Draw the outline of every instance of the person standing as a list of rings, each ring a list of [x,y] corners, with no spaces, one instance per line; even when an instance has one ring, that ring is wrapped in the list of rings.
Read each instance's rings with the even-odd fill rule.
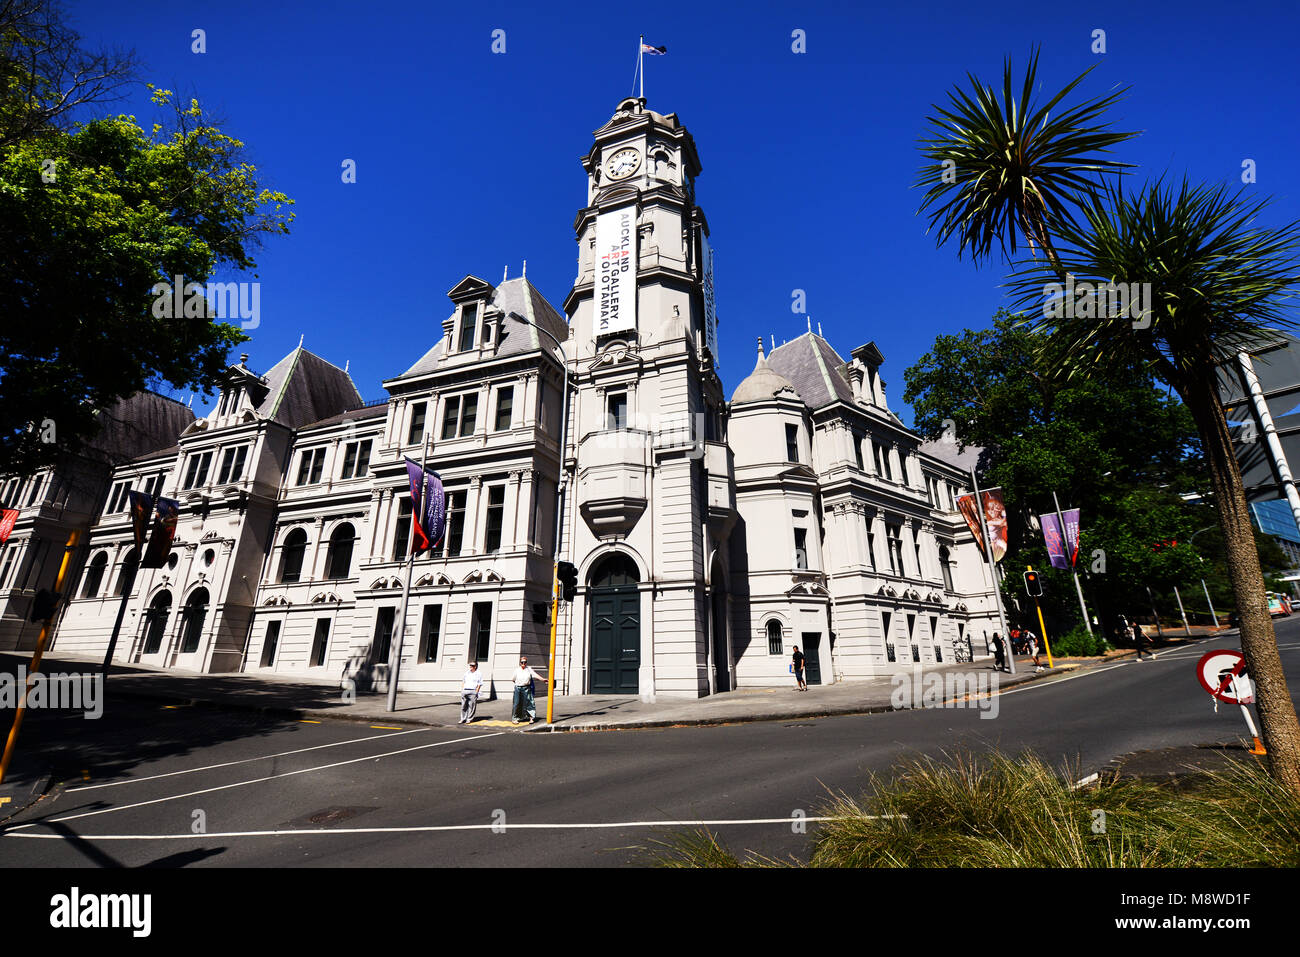
[[[478,672],[476,661],[471,661],[463,677],[461,711],[459,724],[469,723],[473,720],[482,686],[482,674]]]
[[[804,675],[805,657],[797,645],[794,647],[792,659],[792,669],[796,678],[797,686],[796,690],[803,691],[807,691]]]
[[[527,657],[521,657],[519,667],[514,674],[514,696],[512,708],[512,724],[522,723],[526,717],[527,723],[535,722],[536,710],[532,681],[537,680],[542,680],[541,676],[528,665]]]

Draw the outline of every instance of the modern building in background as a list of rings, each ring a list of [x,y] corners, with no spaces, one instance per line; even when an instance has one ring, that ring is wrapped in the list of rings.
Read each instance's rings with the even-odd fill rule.
[[[398,629],[402,629],[401,689],[455,693],[467,660],[478,660],[489,684],[506,684],[520,654],[546,661],[554,548],[580,571],[576,601],[559,606],[558,692],[698,696],[736,688],[787,685],[793,647],[807,654],[810,684],[857,679],[985,655],[997,615],[987,571],[954,502],[966,485],[965,463],[950,445],[922,442],[887,406],[880,351],[870,341],[842,355],[813,330],[770,351],[758,346],[755,368],[727,400],[718,372],[719,308],[714,299],[710,226],[695,198],[701,163],[692,137],[674,114],[658,115],[630,97],[598,131],[583,162],[587,191],[574,223],[578,257],[575,283],[557,309],[524,276],[494,284],[471,274],[453,283],[445,318],[429,330],[427,351],[384,383],[387,399],[367,406],[346,371],[300,347],[260,375],[244,361],[230,368],[218,404],[207,418],[177,425],[169,440],[115,465],[102,503],[87,514],[83,567],[57,629],[56,648],[63,654],[103,655],[135,552],[125,502],[128,487],[180,499],[181,517],[168,565],[136,576],[116,653],[120,660],[197,671],[242,671],[357,682],[362,688],[387,688]],[[402,601],[412,541],[407,457],[439,472],[447,493],[447,529],[440,544],[411,563],[409,599]]]

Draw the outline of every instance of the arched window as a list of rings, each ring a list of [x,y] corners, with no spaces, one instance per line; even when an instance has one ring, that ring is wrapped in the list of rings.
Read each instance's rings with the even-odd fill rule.
[[[306,532],[297,527],[289,533],[284,540],[282,551],[281,568],[279,579],[280,583],[294,583],[300,580],[307,542]]]
[[[775,656],[783,655],[784,651],[782,632],[781,624],[775,620],[770,620],[766,627],[769,646],[769,654]]]
[[[209,593],[204,587],[194,591],[186,602],[182,615],[181,638],[181,653],[186,654],[194,653],[198,650],[206,615],[209,599]]]
[[[101,588],[103,577],[107,564],[107,553],[102,551],[92,558],[87,568],[82,594],[82,598],[93,598],[97,596]]]
[[[603,559],[592,572],[591,581],[591,588],[603,588],[633,585],[639,583],[639,574],[633,559],[622,553],[616,553]]]
[[[139,562],[139,548],[132,547],[127,553],[122,563],[114,594],[119,597],[125,593],[127,589],[134,580]]]
[[[345,523],[338,526],[331,535],[328,549],[326,577],[330,579],[344,579],[349,577],[355,534],[354,527],[349,523]]]
[[[939,549],[939,558],[945,591],[949,592],[953,592],[953,583],[951,567],[950,568],[951,556],[948,546],[941,546]]]
[[[166,631],[172,600],[170,592],[164,591],[155,597],[146,613],[145,620],[145,638],[143,650],[143,654],[147,655],[156,653],[160,650],[162,641]]]

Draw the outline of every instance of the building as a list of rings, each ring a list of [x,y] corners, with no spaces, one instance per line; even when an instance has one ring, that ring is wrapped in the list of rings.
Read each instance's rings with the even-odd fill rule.
[[[558,310],[523,276],[494,285],[471,274],[450,288],[450,308],[423,356],[384,384],[387,400],[366,406],[346,372],[300,347],[264,374],[233,365],[213,413],[180,429],[179,441],[116,466],[108,502],[88,521],[87,569],[57,627],[59,652],[103,655],[123,592],[128,593],[118,659],[200,671],[244,671],[337,679],[346,687],[386,689],[400,634],[400,688],[420,692],[455,693],[467,659],[479,660],[489,683],[507,683],[520,653],[546,660],[554,553],[578,566],[580,589],[557,623],[557,692],[696,696],[748,686],[787,685],[792,647],[805,649],[811,683],[851,680],[986,654],[997,613],[984,564],[954,504],[967,478],[953,447],[920,441],[887,407],[880,351],[870,342],[843,357],[812,331],[765,354],[760,343],[755,368],[728,400],[717,372],[718,313],[713,297],[709,225],[695,197],[701,166],[693,138],[674,114],[659,115],[630,97],[598,131],[583,162],[588,191],[574,223],[579,255],[576,281]],[[182,503],[177,538],[168,566],[131,578],[137,558],[119,490],[145,485]],[[411,507],[405,461],[409,458],[439,471],[447,495],[447,532],[433,552],[410,559]]]

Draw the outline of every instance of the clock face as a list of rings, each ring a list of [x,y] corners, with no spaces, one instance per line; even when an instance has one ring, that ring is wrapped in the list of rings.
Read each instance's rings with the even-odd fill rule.
[[[634,148],[625,148],[617,151],[605,162],[605,169],[611,179],[618,180],[627,178],[634,174],[639,168],[641,164],[641,154]]]

